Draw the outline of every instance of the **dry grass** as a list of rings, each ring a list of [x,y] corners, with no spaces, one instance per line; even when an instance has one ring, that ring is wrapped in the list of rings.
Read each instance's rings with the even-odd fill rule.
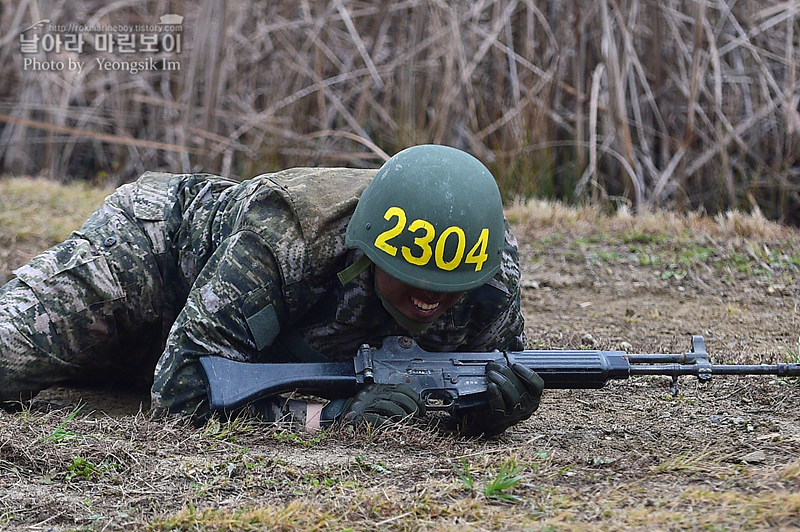
[[[387,154],[413,143],[440,142],[468,149],[491,165],[507,194],[629,204],[633,209],[679,206],[715,213],[761,205],[766,218],[799,220],[800,94],[796,68],[800,28],[797,3],[781,1],[672,0],[468,1],[415,0],[384,4],[354,0],[254,3],[207,0],[191,7],[154,0],[125,0],[108,5],[98,1],[49,4],[46,9],[31,0],[2,0],[0,15],[0,122],[0,169],[13,174],[46,173],[58,179],[85,177],[119,183],[147,170],[204,171],[244,177],[279,167],[307,164],[377,166]],[[180,71],[111,72],[93,68],[95,57],[125,60],[125,55],[93,52],[91,32],[83,54],[43,54],[38,58],[87,61],[84,72],[24,72],[17,34],[42,17],[63,24],[115,24],[152,23],[170,9],[185,15],[181,54],[154,53],[153,58],[180,61]]]
[[[536,200],[518,201],[506,208],[506,216],[514,224],[521,228],[521,233],[560,231],[578,235],[587,235],[601,233],[638,233],[676,237],[691,234],[699,238],[703,236],[718,237],[726,239],[743,239],[755,242],[766,242],[784,240],[795,234],[783,225],[767,219],[757,208],[751,214],[738,211],[729,211],[710,217],[694,212],[685,213],[655,209],[632,214],[628,208],[623,207],[613,212],[607,212],[598,205],[567,205],[559,201]]]
[[[81,182],[75,182],[65,186],[51,180],[23,178],[0,178],[0,282],[4,281],[11,270],[20,266],[35,254],[63,240],[74,230],[78,228],[102,203],[105,196],[111,191],[107,188],[93,187]]]
[[[622,530],[750,529],[798,526],[799,498],[792,412],[779,413],[770,420],[751,414],[730,396],[730,386],[688,393],[685,401],[664,400],[652,383],[644,389],[624,385],[596,394],[592,405],[571,401],[565,394],[552,394],[537,416],[497,441],[458,440],[431,427],[396,427],[377,433],[336,429],[313,437],[253,422],[214,423],[196,429],[176,419],[152,419],[143,414],[110,417],[84,409],[73,417],[74,410],[28,410],[12,415],[0,412],[0,467],[3,471],[0,515],[10,528],[47,526],[54,530],[396,530]],[[784,447],[769,449],[769,461],[779,466],[739,463],[738,457],[752,450],[768,431],[780,431]],[[488,498],[482,492],[510,459],[516,464],[519,482],[507,490],[508,500]],[[717,425],[712,432],[698,419],[710,415],[747,417],[757,428],[748,433],[736,423]],[[796,390],[756,385],[766,401],[793,400]],[[658,413],[684,419],[682,425],[657,422]],[[634,401],[619,396],[635,395],[636,404],[627,412],[613,406]],[[468,468],[475,487],[467,486],[458,473]],[[569,413],[558,407],[569,403]],[[702,394],[703,403],[691,399]]]
[[[33,240],[52,244],[62,240],[83,223],[93,211],[100,207],[104,199],[111,191],[106,188],[93,187],[83,183],[75,183],[65,186],[49,179],[5,178],[0,180],[0,226],[6,239],[12,236],[17,242]]]

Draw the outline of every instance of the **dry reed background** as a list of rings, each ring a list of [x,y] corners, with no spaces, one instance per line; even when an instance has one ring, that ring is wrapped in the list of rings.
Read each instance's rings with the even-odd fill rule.
[[[800,39],[800,1],[760,0],[413,0],[381,3],[352,0],[260,2],[137,0],[71,2],[0,0],[0,171],[16,175],[43,174],[62,180],[77,178],[123,182],[145,170],[204,171],[244,177],[290,165],[378,165],[386,155],[412,143],[437,142],[468,149],[490,164],[507,196],[535,196],[656,207],[699,208],[712,212],[758,205],[770,217],[800,223],[800,86],[796,77]],[[127,61],[131,58],[92,51],[93,33],[87,33],[87,49],[71,57],[88,63],[84,71],[24,72],[18,33],[45,17],[58,24],[153,24],[164,13],[184,14],[182,53],[150,55],[180,61],[180,71],[106,72],[93,67],[95,56]],[[65,52],[41,59],[69,59]]]

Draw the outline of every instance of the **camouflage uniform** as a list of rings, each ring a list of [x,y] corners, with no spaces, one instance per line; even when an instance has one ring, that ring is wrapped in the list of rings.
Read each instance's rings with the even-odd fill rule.
[[[0,400],[18,400],[58,382],[107,380],[122,375],[152,380],[153,407],[166,412],[204,413],[206,391],[197,357],[206,354],[257,362],[339,360],[351,358],[361,343],[379,344],[386,335],[409,334],[390,317],[375,294],[373,269],[368,269],[344,286],[335,275],[360,257],[361,252],[344,247],[344,231],[359,197],[376,172],[371,170],[295,168],[238,183],[217,176],[147,173],[134,183],[120,187],[88,221],[66,241],[46,251],[15,272],[18,277],[0,288]],[[425,332],[412,334],[421,346],[431,351],[517,349],[524,343],[519,294],[519,268],[515,238],[508,230],[501,270],[489,283],[466,294]]]

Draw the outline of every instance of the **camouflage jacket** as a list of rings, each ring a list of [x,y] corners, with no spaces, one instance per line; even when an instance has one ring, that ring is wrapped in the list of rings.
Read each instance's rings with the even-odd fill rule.
[[[360,195],[376,172],[372,170],[297,168],[265,175],[237,184],[211,176],[172,176],[156,173],[142,179],[139,187],[150,187],[150,196],[174,197],[177,189],[183,191],[179,201],[154,201],[150,219],[163,219],[164,249],[173,250],[170,262],[178,266],[172,280],[177,313],[156,368],[152,390],[153,406],[160,411],[203,414],[206,391],[197,357],[208,354],[255,362],[342,360],[353,357],[361,343],[379,344],[386,335],[410,334],[393,321],[374,293],[372,268],[343,286],[336,275],[359,257],[360,252],[345,248],[344,232]],[[425,332],[412,335],[421,346],[432,351],[518,349],[524,344],[523,321],[520,309],[519,270],[516,241],[508,229],[501,271],[487,284],[466,294]]]

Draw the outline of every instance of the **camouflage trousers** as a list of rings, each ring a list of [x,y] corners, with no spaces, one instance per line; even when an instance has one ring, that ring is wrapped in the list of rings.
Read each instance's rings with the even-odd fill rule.
[[[61,382],[91,383],[111,383],[121,380],[144,384],[152,380],[153,369],[163,347],[169,325],[174,317],[175,301],[169,301],[164,288],[168,257],[164,216],[148,216],[136,217],[135,196],[141,196],[142,182],[118,188],[85,223],[65,241],[35,257],[15,272],[17,277],[0,288],[0,401],[27,400],[43,389]],[[149,203],[150,212],[167,212],[169,205]],[[155,197],[166,197],[162,190]]]

